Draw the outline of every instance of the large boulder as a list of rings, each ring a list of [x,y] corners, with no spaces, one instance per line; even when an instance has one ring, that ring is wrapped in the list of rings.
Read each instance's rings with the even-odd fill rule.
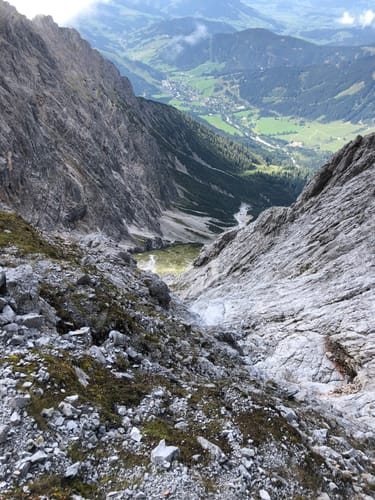
[[[145,283],[149,291],[151,297],[155,298],[162,307],[168,309],[171,301],[170,292],[167,284],[155,275],[151,275],[146,278]]]
[[[38,278],[33,271],[32,267],[29,265],[22,265],[13,269],[8,269],[6,273],[6,282],[7,292],[14,302],[17,314],[27,314],[33,312],[39,312],[40,307],[39,302],[39,285]]]

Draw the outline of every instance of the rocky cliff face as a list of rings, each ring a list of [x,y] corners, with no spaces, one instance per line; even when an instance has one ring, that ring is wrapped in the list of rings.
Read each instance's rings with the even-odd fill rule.
[[[317,394],[327,403],[340,408],[357,421],[374,427],[375,375],[374,353],[375,343],[375,204],[374,193],[375,171],[375,134],[364,138],[359,137],[334,156],[331,162],[323,167],[291,208],[273,208],[265,211],[257,221],[205,248],[196,262],[196,266],[183,280],[182,296],[191,301],[191,306],[210,327],[222,326],[238,338],[250,365],[266,375],[290,385]]]
[[[128,81],[120,77],[115,68],[104,60],[74,31],[59,29],[50,18],[39,18],[32,23],[1,2],[1,95],[1,199],[21,212],[32,222],[50,229],[57,227],[78,227],[88,230],[105,230],[110,234],[127,235],[127,223],[138,220],[151,229],[157,230],[162,199],[167,205],[173,193],[173,186],[166,183],[161,187],[160,180],[166,169],[161,164],[161,156],[155,143],[146,131],[144,125],[136,117],[138,106]],[[148,168],[147,162],[152,160],[154,168]]]
[[[193,124],[176,110],[136,99],[128,80],[122,77],[113,65],[105,60],[82,39],[76,31],[58,28],[50,17],[40,17],[30,22],[2,0],[0,7],[0,200],[20,212],[32,223],[47,229],[75,229],[87,232],[101,231],[117,238],[126,238],[131,231],[150,235],[168,235],[160,220],[164,211],[169,210],[169,222],[178,209],[188,210],[193,216],[179,223],[184,214],[173,219],[177,228],[171,238],[182,236],[186,239],[204,238],[209,219],[230,219],[242,198],[249,198],[243,189],[244,183],[229,170],[242,170],[229,153],[232,147],[227,141],[221,151],[212,144],[214,135],[205,129],[203,142],[200,137],[204,128]],[[288,187],[271,181],[263,187],[263,197],[254,208],[256,212],[264,208],[264,199],[270,199],[272,203],[291,202],[294,194]],[[195,212],[206,217],[194,231],[187,231],[193,226]],[[257,159],[249,151],[245,155],[248,168]],[[256,178],[252,189],[259,192]],[[217,181],[212,179],[212,171],[216,171]],[[229,186],[226,193],[222,186]]]

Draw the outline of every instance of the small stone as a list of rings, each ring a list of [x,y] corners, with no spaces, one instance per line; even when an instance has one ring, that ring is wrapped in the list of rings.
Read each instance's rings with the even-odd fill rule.
[[[135,361],[139,361],[142,360],[142,356],[133,349],[132,348],[128,348],[126,351],[126,352],[129,357],[130,358]]]
[[[127,410],[126,406],[118,405],[120,406],[117,406],[116,410],[118,415],[123,417],[126,416],[127,412]]]
[[[41,315],[33,313],[30,313],[25,315],[18,317],[18,322],[24,326],[31,329],[41,329],[43,325],[44,321],[44,317]]]
[[[79,473],[81,466],[81,462],[77,462],[67,468],[64,475],[67,479],[68,478],[76,477]]]
[[[90,377],[80,368],[76,366],[74,368],[79,382],[82,386],[86,387],[88,386]]]
[[[92,285],[92,281],[89,275],[87,274],[83,274],[77,279],[76,284],[78,286],[90,286]]]
[[[242,448],[240,451],[242,456],[248,458],[254,458],[255,456],[255,451],[253,449],[249,448]]]
[[[242,476],[249,481],[251,481],[251,476],[245,466],[241,464],[239,467],[239,470]]]
[[[68,431],[73,432],[78,428],[77,423],[72,420],[70,420],[66,423],[66,427]]]
[[[320,444],[326,443],[327,439],[328,430],[323,428],[321,429],[317,429],[313,431],[312,436],[314,440]]]
[[[5,296],[7,292],[6,281],[6,274],[4,271],[0,271],[0,295]]]
[[[54,411],[55,411],[53,407],[52,408],[44,409],[41,412],[41,416],[45,417],[46,418],[52,418]]]
[[[61,412],[65,417],[70,418],[72,417],[75,412],[74,406],[73,408],[71,404],[65,402],[61,402],[58,407]]]
[[[155,298],[162,307],[168,310],[171,299],[170,292],[168,287],[166,283],[159,278],[155,276],[146,280],[145,283],[149,290],[150,296]]]
[[[245,458],[243,458],[242,461],[242,463],[246,469],[250,469],[253,464],[253,461],[251,460],[249,460]]]
[[[19,409],[20,409],[24,408],[30,404],[31,400],[31,396],[27,394],[28,395],[22,396],[18,396],[14,398],[13,403],[13,407]]]
[[[335,483],[331,482],[330,482],[328,486],[329,486],[330,491],[332,491],[332,492],[338,489],[338,487]]]
[[[4,308],[7,304],[8,303],[6,299],[2,297],[0,297],[0,312],[2,312]]]
[[[212,443],[203,437],[199,436],[197,439],[198,442],[204,450],[208,451],[212,458],[216,460],[220,463],[222,463],[226,461],[226,456],[222,450],[221,451],[220,447]]]
[[[102,364],[105,365],[107,364],[107,360],[104,355],[101,349],[97,346],[91,346],[88,352],[89,352],[89,355]]]
[[[183,422],[179,422],[174,425],[175,429],[182,430],[186,430],[184,431],[188,430],[189,426],[187,422],[181,421]]]
[[[4,444],[6,442],[8,435],[9,431],[9,427],[6,425],[0,425],[0,444]]]
[[[132,258],[129,252],[125,251],[120,251],[117,253],[117,257],[127,264],[130,264],[136,261]]]
[[[165,391],[161,388],[157,388],[152,392],[152,396],[159,399],[164,397],[165,393]]]
[[[361,473],[361,477],[371,488],[375,488],[375,476],[369,473],[363,473],[362,475]]]
[[[133,427],[130,433],[130,438],[135,441],[138,442],[140,442],[142,440],[142,436],[141,433],[138,428],[134,427]]]
[[[295,412],[291,409],[286,409],[288,410],[284,413],[282,413],[286,420],[290,423],[291,423],[297,420],[297,416]]]
[[[38,277],[34,272],[31,265],[20,265],[16,268],[8,269],[6,278],[7,292],[15,302],[15,310],[21,315],[33,312],[39,311],[39,288]]]
[[[48,457],[48,456],[45,452],[41,451],[38,451],[29,458],[29,459],[31,462],[32,463],[39,463],[45,461]]]
[[[20,461],[16,463],[14,475],[18,477],[18,478],[22,478],[26,476],[30,469],[31,463],[29,460],[20,460]]]
[[[55,424],[56,426],[61,427],[64,423],[65,420],[64,417],[60,416],[56,419]]]
[[[67,338],[78,339],[80,339],[80,342],[85,344],[87,347],[91,345],[92,344],[92,340],[91,331],[90,327],[83,327],[81,328],[73,331],[69,331],[67,335]]]
[[[109,334],[109,339],[112,343],[114,346],[123,347],[126,345],[127,341],[127,337],[123,334],[120,332],[116,330],[112,330]]]
[[[13,424],[19,424],[21,421],[21,417],[19,413],[15,411],[16,412],[13,412],[10,418],[10,422]]]
[[[65,399],[66,402],[70,403],[74,403],[78,401],[79,399],[79,395],[73,395],[71,396],[67,396]]]
[[[6,305],[3,310],[2,314],[0,316],[0,325],[5,325],[14,321],[16,317],[16,314],[11,307],[12,306]]]
[[[158,465],[162,465],[166,462],[171,463],[179,454],[179,448],[174,446],[166,446],[165,440],[161,440],[158,445],[151,453],[151,459],[152,463]]]
[[[271,498],[267,491],[262,489],[262,490],[259,491],[259,495],[261,499],[262,500],[271,500]]]

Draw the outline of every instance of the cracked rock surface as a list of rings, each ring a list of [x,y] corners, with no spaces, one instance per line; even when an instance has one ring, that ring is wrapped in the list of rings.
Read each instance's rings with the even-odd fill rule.
[[[205,248],[192,271],[181,278],[180,296],[190,301],[191,307],[209,327],[220,327],[238,341],[250,365],[265,375],[292,387],[296,387],[319,396],[322,402],[340,409],[355,422],[374,431],[375,423],[375,201],[374,193],[375,177],[375,134],[351,142],[333,157],[310,182],[292,208],[274,208],[267,210],[253,223],[241,230],[224,245],[217,242]]]

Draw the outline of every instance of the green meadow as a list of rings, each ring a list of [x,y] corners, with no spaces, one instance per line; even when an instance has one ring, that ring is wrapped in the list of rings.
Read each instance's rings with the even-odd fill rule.
[[[142,268],[149,263],[151,256],[153,256],[155,260],[155,265],[154,272],[161,276],[172,275],[177,276],[181,274],[189,268],[194,260],[198,255],[202,247],[200,244],[179,244],[159,250],[155,250],[148,252],[138,254],[134,254],[140,268]]]

